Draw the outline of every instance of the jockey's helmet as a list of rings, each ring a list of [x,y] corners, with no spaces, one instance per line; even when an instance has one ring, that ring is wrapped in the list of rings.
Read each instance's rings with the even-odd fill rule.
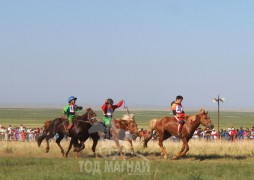
[[[110,98],[107,99],[108,104],[113,105],[114,103],[114,101]]]
[[[75,100],[76,102],[77,98],[73,96],[70,96],[68,100],[68,104],[69,103],[73,100]]]

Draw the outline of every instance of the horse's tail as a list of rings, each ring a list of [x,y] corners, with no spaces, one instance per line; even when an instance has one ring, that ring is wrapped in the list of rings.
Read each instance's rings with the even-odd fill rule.
[[[156,124],[158,121],[158,119],[153,119],[149,122],[150,128],[151,131],[155,130]]]
[[[147,138],[144,139],[144,142],[143,147],[146,148],[148,143],[148,140],[149,142],[152,137],[153,133],[152,133],[154,129],[155,131],[156,125],[156,124],[158,121],[158,119],[153,119],[149,122],[150,128],[151,133],[149,134]]]
[[[37,142],[38,146],[40,147],[40,146],[42,142],[46,137],[48,132],[49,132],[49,128],[51,124],[52,121],[48,121],[44,122],[44,129],[43,134],[38,137]]]

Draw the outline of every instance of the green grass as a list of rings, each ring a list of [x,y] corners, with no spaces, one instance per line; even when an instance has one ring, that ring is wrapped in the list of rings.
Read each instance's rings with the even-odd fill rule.
[[[239,143],[234,144],[226,142],[224,144],[216,143],[207,143],[190,141],[190,151],[185,158],[177,161],[173,161],[169,159],[165,160],[160,156],[160,149],[156,142],[149,142],[148,148],[144,150],[138,143],[134,148],[139,152],[144,154],[149,153],[146,157],[149,161],[150,167],[150,174],[133,175],[125,172],[113,172],[109,173],[103,171],[108,159],[83,158],[75,159],[72,150],[68,159],[61,158],[60,152],[56,144],[51,141],[51,150],[47,155],[45,152],[45,143],[44,141],[42,147],[38,148],[35,142],[30,143],[28,142],[23,143],[11,142],[0,142],[0,179],[70,179],[108,179],[112,180],[117,179],[136,179],[140,180],[145,179],[166,179],[201,180],[228,179],[232,180],[237,179],[253,179],[254,158],[253,153],[254,145],[252,141],[243,144]],[[44,121],[58,117],[62,114],[62,109],[50,109],[0,108],[0,124],[7,126],[10,124],[13,126],[23,124],[27,127],[41,127]],[[233,126],[236,128],[243,126],[245,128],[254,126],[254,116],[252,112],[221,112],[220,121],[220,127],[225,128]],[[158,118],[169,115],[169,112],[163,111],[132,111],[135,115],[135,119],[139,128],[148,128],[149,121],[154,118]],[[100,164],[101,174],[96,173],[94,174],[80,171],[80,161],[86,162],[89,161],[96,161]],[[180,149],[181,144],[169,142],[165,144],[169,158]],[[217,129],[217,112],[209,112],[212,121]],[[117,110],[114,115],[117,119],[127,112]],[[83,155],[91,149],[91,144],[87,143],[85,152],[83,150]],[[101,111],[96,111],[98,118],[102,119],[102,115]],[[103,142],[99,142],[98,148],[103,147],[107,148]],[[135,157],[130,159],[132,161],[139,160]],[[66,142],[63,147],[66,149],[68,144]],[[193,114],[197,112],[187,112],[187,114]]]
[[[21,177],[25,179],[98,179],[114,179],[140,179],[171,179],[192,180],[202,179],[206,180],[221,179],[228,179],[232,180],[243,179],[253,179],[252,175],[254,166],[253,159],[227,159],[203,160],[205,161],[185,159],[177,161],[165,160],[158,159],[150,162],[150,173],[134,175],[124,172],[114,172],[109,173],[104,171],[107,160],[103,159],[95,160],[94,158],[82,159],[66,159],[56,158],[52,159],[44,158],[37,158],[5,157],[0,159],[0,179],[20,179]],[[80,171],[80,161],[96,161],[99,165],[100,171],[97,171],[93,174],[92,172]],[[121,165],[121,160],[117,160]]]

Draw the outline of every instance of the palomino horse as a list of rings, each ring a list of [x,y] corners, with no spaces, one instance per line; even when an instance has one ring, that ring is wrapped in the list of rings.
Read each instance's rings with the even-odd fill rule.
[[[130,143],[131,147],[131,153],[134,153],[134,150],[132,142],[132,137],[133,135],[137,136],[138,132],[137,124],[136,123],[134,119],[134,115],[132,114],[126,114],[120,119],[115,119],[111,120],[111,124],[110,131],[112,136],[111,139],[114,140],[119,151],[121,157],[123,157],[123,152],[119,142],[119,140],[126,140]],[[126,136],[128,131],[128,137],[125,137],[125,134]],[[106,128],[105,127],[104,132],[106,131]]]
[[[136,135],[138,134],[138,130],[137,125],[134,119],[134,115],[132,114],[126,114],[120,119],[115,119],[111,121],[111,126],[110,130],[112,135],[112,138],[115,142],[121,156],[123,156],[123,152],[121,147],[119,143],[119,139],[122,140],[123,140],[123,138],[122,134],[126,135],[125,134],[125,132],[129,132],[131,136],[132,135]],[[132,142],[132,136],[126,138],[126,140],[130,143],[131,147],[131,152],[134,153],[134,150]]]
[[[57,136],[56,142],[59,147],[61,150],[62,155],[64,156],[64,150],[61,145],[60,143],[61,141],[64,137],[66,131],[66,127],[65,123],[66,119],[58,118],[55,119],[51,121],[46,121],[44,124],[44,130],[42,135],[38,137],[37,144],[38,142],[38,146],[40,146],[43,140],[46,138],[47,145],[46,149],[46,153],[48,153],[50,148],[49,145],[49,139],[53,138],[56,134],[57,132],[58,134],[58,138]],[[78,125],[79,121],[85,122],[90,122],[96,119],[96,113],[90,108],[88,108],[84,114],[75,118],[74,121],[78,121],[77,122]],[[95,152],[95,147],[97,144],[98,140],[95,134],[91,134],[91,136],[93,140],[93,148]],[[70,137],[71,137],[76,134],[77,128],[76,130],[76,126],[75,126],[71,129],[70,133]],[[78,147],[78,145],[81,146],[82,144],[83,143],[81,139],[81,145],[79,144],[77,144],[77,141],[76,140],[74,145],[77,149]]]
[[[201,124],[208,128],[212,129],[214,126],[211,121],[207,111],[201,109],[200,112],[194,115],[190,116],[188,116],[183,127],[182,132],[182,136],[179,138],[182,140],[183,144],[181,149],[173,158],[174,160],[184,156],[189,150],[189,148],[188,143],[194,133],[194,132],[198,127]],[[177,136],[177,131],[178,123],[175,117],[164,117],[160,119],[154,119],[150,121],[150,126],[151,130],[156,130],[158,133],[159,139],[158,137],[159,143],[160,148],[161,146],[162,154],[166,160],[167,158],[166,150],[163,145],[163,141],[167,139],[172,135]],[[148,147],[147,146],[148,141],[152,138],[152,135],[148,135],[150,136],[144,140],[144,147]]]

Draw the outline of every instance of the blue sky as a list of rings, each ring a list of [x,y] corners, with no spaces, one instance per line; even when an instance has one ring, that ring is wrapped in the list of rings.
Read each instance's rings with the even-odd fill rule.
[[[183,0],[152,1],[146,0],[136,1],[132,0],[84,1],[8,1],[1,0],[0,5],[0,49],[1,75],[0,104],[49,104],[64,105],[70,95],[78,96],[78,103],[85,106],[102,104],[106,98],[110,97],[117,101],[124,98],[129,106],[151,106],[156,107],[169,106],[171,101],[179,94],[185,97],[183,102],[184,108],[193,107],[217,107],[211,100],[219,94],[227,99],[222,106],[226,108],[254,108],[254,86],[252,81],[254,60],[253,44],[254,40],[254,1],[217,0],[209,1],[195,0],[191,1]]]

